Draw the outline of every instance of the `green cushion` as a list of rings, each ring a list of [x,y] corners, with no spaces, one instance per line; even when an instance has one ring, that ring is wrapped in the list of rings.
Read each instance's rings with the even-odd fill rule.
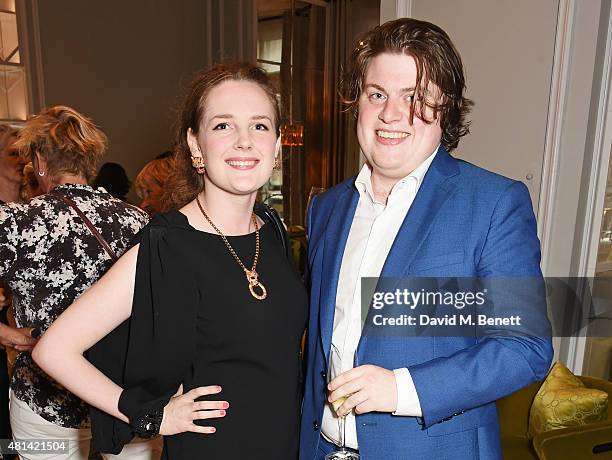
[[[607,416],[608,402],[608,394],[600,390],[585,387],[583,383],[564,366],[560,363],[555,363],[536,395],[530,411],[528,436],[532,438],[540,433],[555,429],[577,426],[605,420]]]

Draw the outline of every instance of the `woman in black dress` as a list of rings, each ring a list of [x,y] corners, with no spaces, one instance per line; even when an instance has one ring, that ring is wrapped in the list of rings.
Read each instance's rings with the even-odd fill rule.
[[[163,459],[232,459],[245,458],[286,459],[297,458],[301,381],[299,346],[307,315],[307,295],[286,257],[276,220],[256,213],[255,199],[258,190],[269,178],[280,148],[279,112],[274,91],[262,69],[246,64],[215,67],[194,80],[184,105],[177,136],[178,149],[168,189],[169,212],[159,215],[139,234],[138,245],[126,253],[102,280],[75,302],[42,338],[33,356],[46,371],[97,409],[91,416],[95,447],[115,454],[133,436],[165,435]],[[95,367],[82,356],[91,347],[88,357]]]

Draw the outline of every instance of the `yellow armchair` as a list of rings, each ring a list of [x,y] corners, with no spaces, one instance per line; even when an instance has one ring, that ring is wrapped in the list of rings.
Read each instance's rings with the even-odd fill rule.
[[[533,441],[527,438],[530,408],[534,398],[542,383],[537,382],[515,393],[497,401],[497,407],[500,424],[504,460],[612,460],[612,404],[609,408],[607,421],[580,426],[549,431],[536,435]],[[580,376],[583,383],[590,388],[595,388],[607,392],[612,402],[612,382],[605,380]]]

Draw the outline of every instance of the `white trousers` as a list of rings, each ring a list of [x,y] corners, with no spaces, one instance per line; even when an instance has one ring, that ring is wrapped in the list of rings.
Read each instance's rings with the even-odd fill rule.
[[[163,446],[163,439],[160,435],[155,438],[153,439],[146,439],[136,438],[130,443],[125,445],[121,453],[116,455],[104,453],[100,455],[106,460],[160,460]]]
[[[67,451],[59,453],[19,451],[19,455],[22,460],[88,460],[91,440],[91,432],[89,428],[78,429],[61,427],[50,422],[33,412],[27,404],[16,398],[11,390],[10,399],[10,421],[14,439],[42,441],[49,440],[59,440],[66,441]],[[160,460],[162,445],[162,438],[158,437],[151,440],[137,439],[126,445],[120,455],[102,454],[105,460]]]

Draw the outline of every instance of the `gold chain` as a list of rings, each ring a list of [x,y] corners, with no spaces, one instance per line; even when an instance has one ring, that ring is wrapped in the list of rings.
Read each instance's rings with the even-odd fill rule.
[[[201,204],[198,197],[196,195],[196,202],[200,210],[207,221],[216,232],[222,239],[230,253],[244,271],[249,285],[249,290],[252,296],[258,300],[264,300],[267,296],[267,290],[259,280],[256,268],[258,262],[260,247],[260,240],[259,227],[255,213],[252,213],[252,220],[255,228],[256,238],[256,243],[254,259],[251,270],[247,269],[230,244],[226,237],[213,222],[207,214]],[[255,290],[259,288],[259,293]]]

